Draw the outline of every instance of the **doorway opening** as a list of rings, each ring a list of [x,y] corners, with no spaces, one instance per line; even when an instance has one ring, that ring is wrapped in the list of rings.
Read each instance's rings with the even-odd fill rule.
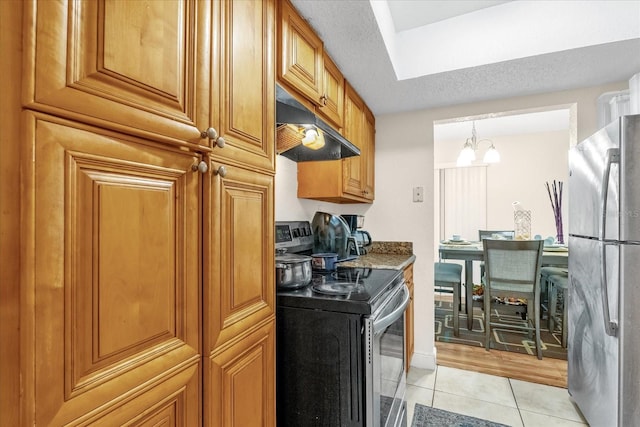
[[[545,185],[546,182],[568,180],[568,149],[577,142],[576,105],[557,105],[541,108],[448,118],[434,122],[434,211],[435,261],[439,261],[439,246],[442,241],[459,234],[463,240],[479,241],[478,230],[514,230],[514,220],[512,203],[517,201],[532,213],[531,233],[542,237],[555,236],[555,221]],[[456,160],[467,139],[471,137],[473,126],[476,130],[478,139],[489,139],[500,153],[500,162],[490,164],[482,162],[482,153],[490,144],[478,145],[478,160],[463,168],[456,165]],[[451,301],[451,294],[437,293],[433,296],[435,301],[436,346],[443,340],[438,330],[450,327],[450,318],[437,318]],[[465,272],[462,276],[463,288],[461,294],[465,295],[464,286],[473,286],[481,293],[480,262],[473,262],[473,281],[469,284],[464,283]],[[461,329],[467,330],[466,317],[462,314],[460,320]],[[475,320],[474,329],[482,327]],[[565,199],[564,210],[568,204]],[[514,314],[519,315],[516,307]]]

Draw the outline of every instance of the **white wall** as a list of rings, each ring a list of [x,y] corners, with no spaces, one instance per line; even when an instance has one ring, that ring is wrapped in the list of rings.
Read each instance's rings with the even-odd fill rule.
[[[459,105],[436,109],[380,116],[376,117],[376,200],[371,206],[323,204],[315,201],[298,200],[295,195],[296,168],[294,163],[280,157],[277,162],[276,184],[276,219],[311,219],[317,207],[328,208],[337,213],[362,213],[366,214],[365,227],[375,240],[402,241],[413,241],[416,258],[414,270],[416,307],[415,314],[416,333],[415,340],[416,351],[412,364],[419,367],[435,368],[433,282],[434,238],[433,186],[434,180],[434,161],[433,122],[450,118],[472,116],[497,112],[525,110],[550,106],[576,106],[574,129],[570,131],[570,140],[577,141],[586,138],[597,130],[596,100],[603,92],[627,89],[627,81],[603,86],[469,104]],[[412,189],[415,185],[425,187],[424,203],[412,203]]]
[[[311,221],[316,211],[320,211],[338,214],[360,214],[364,215],[370,209],[371,205],[367,204],[338,204],[297,198],[297,163],[285,157],[277,155],[276,160],[275,193],[275,221],[295,221],[306,220]],[[366,217],[363,229],[368,230],[368,222]]]

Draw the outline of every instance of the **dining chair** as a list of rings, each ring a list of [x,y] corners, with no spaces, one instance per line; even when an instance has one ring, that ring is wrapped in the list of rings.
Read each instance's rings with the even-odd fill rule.
[[[538,359],[542,359],[542,346],[540,336],[540,271],[542,259],[543,245],[543,240],[504,240],[484,239],[483,244],[485,267],[485,275],[483,279],[484,293],[485,339],[485,347],[488,352],[490,348],[491,334],[491,326],[510,329],[527,330],[530,334],[535,331],[535,342]],[[505,297],[524,298],[527,302],[527,325],[516,325],[491,321],[491,303],[495,297]]]
[[[435,287],[439,287],[452,288],[453,298],[452,304],[453,314],[454,336],[459,336],[459,315],[461,303],[462,266],[458,264],[454,263],[434,262],[434,283]]]
[[[482,241],[488,238],[494,238],[494,236],[499,236],[499,239],[513,240],[515,236],[515,230],[478,230],[478,241]],[[484,263],[483,261],[479,263],[480,273],[480,278],[484,277]]]
[[[566,274],[556,274],[550,275],[547,279],[549,286],[549,299],[548,324],[549,330],[552,334],[555,329],[555,324],[560,318],[561,326],[561,344],[563,348],[567,348],[567,340],[568,304],[567,300],[568,296],[568,273]],[[558,316],[556,312],[558,303],[558,291],[562,292],[562,317]]]
[[[547,315],[547,319],[550,328],[550,332],[552,332],[552,321],[549,314],[550,310],[550,295],[551,285],[549,282],[549,278],[553,275],[568,276],[568,270],[566,266],[560,266],[546,265],[541,267],[540,274],[541,279],[540,283],[541,291],[541,318],[543,318],[545,312]]]

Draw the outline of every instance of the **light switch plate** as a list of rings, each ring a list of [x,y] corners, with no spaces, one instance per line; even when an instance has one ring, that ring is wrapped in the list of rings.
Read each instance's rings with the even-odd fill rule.
[[[413,190],[413,202],[423,202],[424,200],[424,194],[423,187],[414,187]]]

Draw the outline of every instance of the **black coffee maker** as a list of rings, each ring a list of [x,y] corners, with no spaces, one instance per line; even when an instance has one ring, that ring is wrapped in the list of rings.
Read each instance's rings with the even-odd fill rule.
[[[364,224],[364,215],[348,214],[346,215],[341,215],[344,220],[348,224],[351,231],[351,237],[349,240],[349,249],[350,255],[362,255],[367,253],[371,250],[372,240],[370,235],[367,231],[361,230]]]

